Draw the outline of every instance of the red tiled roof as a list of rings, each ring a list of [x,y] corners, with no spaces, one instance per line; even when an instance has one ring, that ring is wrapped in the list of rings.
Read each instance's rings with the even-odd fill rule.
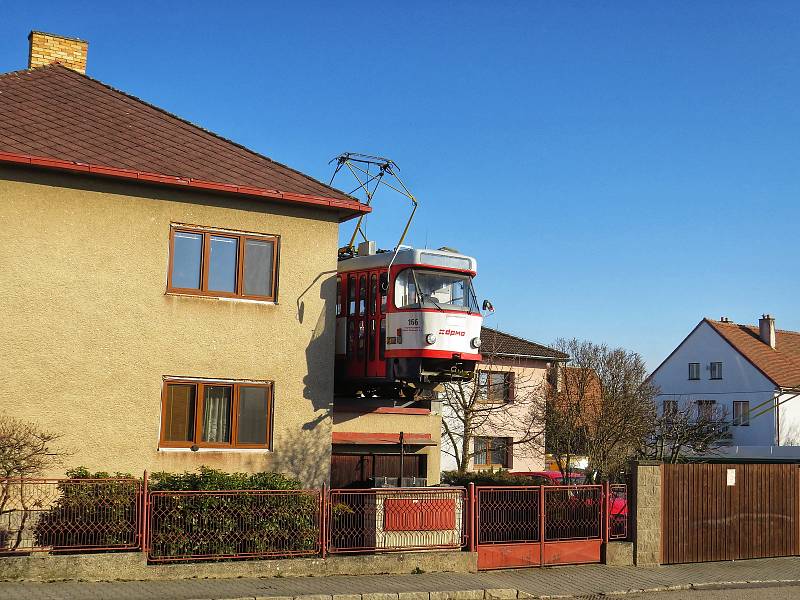
[[[517,356],[535,358],[542,358],[558,360],[567,360],[569,356],[555,349],[494,329],[481,327],[481,354],[491,356]]]
[[[54,63],[46,67],[0,74],[0,161],[85,172],[95,174],[221,191],[326,206],[337,209],[350,216],[370,210],[356,199],[321,182],[93,79]]]
[[[718,321],[706,318],[706,322],[767,377],[780,387],[789,388],[800,386],[800,332],[776,330],[776,341],[774,349],[760,339],[758,327]]]

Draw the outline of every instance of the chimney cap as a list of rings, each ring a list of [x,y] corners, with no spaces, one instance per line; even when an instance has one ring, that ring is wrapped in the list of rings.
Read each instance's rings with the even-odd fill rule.
[[[763,313],[761,318],[764,319],[774,319],[771,314],[767,313]]]
[[[732,321],[726,316],[721,316],[720,318],[720,322],[725,323],[731,323]]]
[[[58,34],[46,32],[38,30],[31,30],[28,36],[29,41],[34,34],[37,34],[50,37],[54,37],[66,40],[88,43],[88,41],[82,38],[66,36]]]

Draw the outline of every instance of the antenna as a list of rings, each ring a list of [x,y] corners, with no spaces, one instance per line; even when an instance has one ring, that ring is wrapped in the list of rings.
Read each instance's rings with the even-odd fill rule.
[[[383,157],[351,152],[345,152],[331,160],[329,164],[337,163],[330,181],[331,186],[339,173],[345,166],[357,183],[356,187],[349,192],[350,195],[361,193],[365,196],[364,203],[370,207],[374,195],[381,185],[411,200],[413,207],[411,213],[395,249],[395,257],[403,243],[410,227],[414,215],[418,206],[418,202],[402,181],[398,174],[399,168],[393,160]],[[339,257],[353,256],[355,249],[355,240],[360,232],[364,241],[368,241],[365,231],[366,226],[364,220],[366,215],[362,214],[357,221],[354,231],[347,245],[339,249]]]

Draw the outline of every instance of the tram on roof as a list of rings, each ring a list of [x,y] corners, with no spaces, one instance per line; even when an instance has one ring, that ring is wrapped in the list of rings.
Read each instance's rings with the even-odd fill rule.
[[[354,255],[339,258],[337,279],[335,383],[338,394],[388,395],[398,393],[411,398],[419,391],[446,381],[471,379],[480,358],[482,316],[472,284],[477,268],[476,259],[448,249],[431,250],[402,247],[397,251],[375,251],[374,242],[364,242]]]

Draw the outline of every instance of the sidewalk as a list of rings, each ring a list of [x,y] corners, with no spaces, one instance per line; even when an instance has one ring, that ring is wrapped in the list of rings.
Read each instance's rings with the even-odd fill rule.
[[[524,569],[467,574],[437,573],[412,575],[358,576],[215,580],[190,580],[135,582],[82,583],[0,583],[0,597],[4,600],[94,600],[105,599],[192,600],[263,599],[279,597],[316,596],[305,600],[503,600],[514,598],[561,597],[707,587],[717,585],[739,585],[760,582],[800,583],[800,558],[777,558],[732,562],[679,565],[652,568],[593,565]],[[800,595],[800,588],[786,588],[792,590]]]

